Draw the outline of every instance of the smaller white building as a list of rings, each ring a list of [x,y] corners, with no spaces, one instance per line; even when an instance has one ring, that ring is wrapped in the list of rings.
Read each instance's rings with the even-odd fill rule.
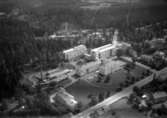
[[[79,65],[77,68],[77,73],[82,76],[82,75],[87,74],[94,71],[98,70],[100,66],[101,62],[99,61],[93,61],[82,65]]]
[[[165,38],[153,38],[152,40],[148,42],[150,44],[151,48],[158,48],[158,49],[163,47],[166,41],[165,42]]]
[[[85,45],[80,45],[78,46],[77,46],[73,48],[66,50],[63,51],[64,56],[66,60],[70,61],[75,59],[76,58],[85,54],[86,52],[87,54],[87,49]]]
[[[106,75],[107,75],[114,72],[119,70],[122,69],[125,64],[123,61],[115,60],[106,60],[100,68],[100,73]]]
[[[60,90],[56,93],[52,94],[50,97],[50,102],[52,103],[59,102],[61,104],[66,106],[67,108],[71,110],[75,110],[76,107],[78,103],[79,102],[75,100],[75,97],[68,93],[64,88],[60,88]]]
[[[50,80],[53,80],[54,78],[54,81],[59,82],[74,74],[74,71],[71,69],[60,70],[58,69],[54,69],[54,70],[47,73],[46,74],[46,78]]]

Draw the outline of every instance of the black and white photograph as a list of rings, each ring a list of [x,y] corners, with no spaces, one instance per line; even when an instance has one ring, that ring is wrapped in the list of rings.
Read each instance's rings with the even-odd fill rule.
[[[167,118],[167,0],[0,0],[0,118]]]

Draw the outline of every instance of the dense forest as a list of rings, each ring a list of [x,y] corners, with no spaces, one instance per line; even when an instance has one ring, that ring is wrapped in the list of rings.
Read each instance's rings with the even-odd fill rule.
[[[137,26],[140,25],[152,22],[155,22],[165,20],[167,16],[163,12],[167,10],[167,4],[163,3],[162,0],[158,2],[154,0],[148,0],[146,1],[140,0],[141,2],[137,4],[131,4],[133,5],[128,4],[124,5],[121,4],[117,6],[112,6],[108,8],[103,8],[95,10],[85,9],[81,9],[79,4],[77,4],[81,2],[76,2],[76,0],[69,0],[71,1],[64,0],[62,1],[58,0],[52,1],[54,0],[45,1],[47,0],[36,0],[35,4],[37,1],[41,1],[42,5],[43,6],[37,7],[33,7],[32,4],[33,4],[32,0],[28,1],[23,1],[17,0],[12,2],[11,0],[6,0],[8,1],[1,1],[0,4],[0,11],[4,11],[8,13],[14,9],[18,8],[19,10],[19,16],[27,16],[23,19],[26,20],[32,26],[37,28],[37,27],[48,32],[54,32],[54,31],[59,29],[62,23],[67,22],[73,24],[77,27],[82,28],[88,28],[105,27],[103,28],[115,26],[116,27],[124,27],[129,21],[129,24]],[[65,6],[67,7],[63,7],[63,5]]]
[[[1,78],[0,89],[0,98],[13,96],[12,95],[16,92],[17,88],[18,88],[22,87],[19,81],[24,78],[23,77],[24,72],[28,70],[33,71],[38,71],[42,69],[43,70],[50,68],[56,68],[62,60],[61,51],[68,48],[72,47],[72,46],[69,40],[65,41],[61,40],[48,40],[48,35],[46,32],[43,36],[43,40],[35,40],[35,36],[34,29],[27,22],[21,21],[15,18],[9,17],[10,18],[6,17],[1,19],[0,20],[0,61],[1,59],[0,66],[0,74]]]
[[[22,75],[23,67],[23,66],[29,59],[32,55],[33,48],[33,44],[32,40],[33,38],[33,34],[31,31],[31,29],[27,23],[12,19],[6,19],[6,18],[0,20],[0,60],[1,60],[0,65],[0,74],[1,78],[0,93],[0,98],[3,96],[7,97],[13,94],[15,90],[15,87],[18,86],[18,82]]]

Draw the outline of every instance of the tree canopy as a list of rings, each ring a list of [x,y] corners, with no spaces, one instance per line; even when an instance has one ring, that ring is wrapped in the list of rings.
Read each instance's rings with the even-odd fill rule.
[[[0,81],[1,79],[0,86],[0,98],[3,97],[8,97],[14,93],[16,86],[18,86],[19,80],[22,76],[23,69],[23,65],[29,61],[32,55],[33,47],[33,34],[31,31],[31,29],[27,23],[15,19],[9,18],[3,18],[5,19],[0,19],[0,63]]]

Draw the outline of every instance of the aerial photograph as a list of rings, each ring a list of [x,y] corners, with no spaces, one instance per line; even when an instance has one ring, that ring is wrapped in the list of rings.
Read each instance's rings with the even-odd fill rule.
[[[0,118],[167,118],[167,0],[0,0]]]

